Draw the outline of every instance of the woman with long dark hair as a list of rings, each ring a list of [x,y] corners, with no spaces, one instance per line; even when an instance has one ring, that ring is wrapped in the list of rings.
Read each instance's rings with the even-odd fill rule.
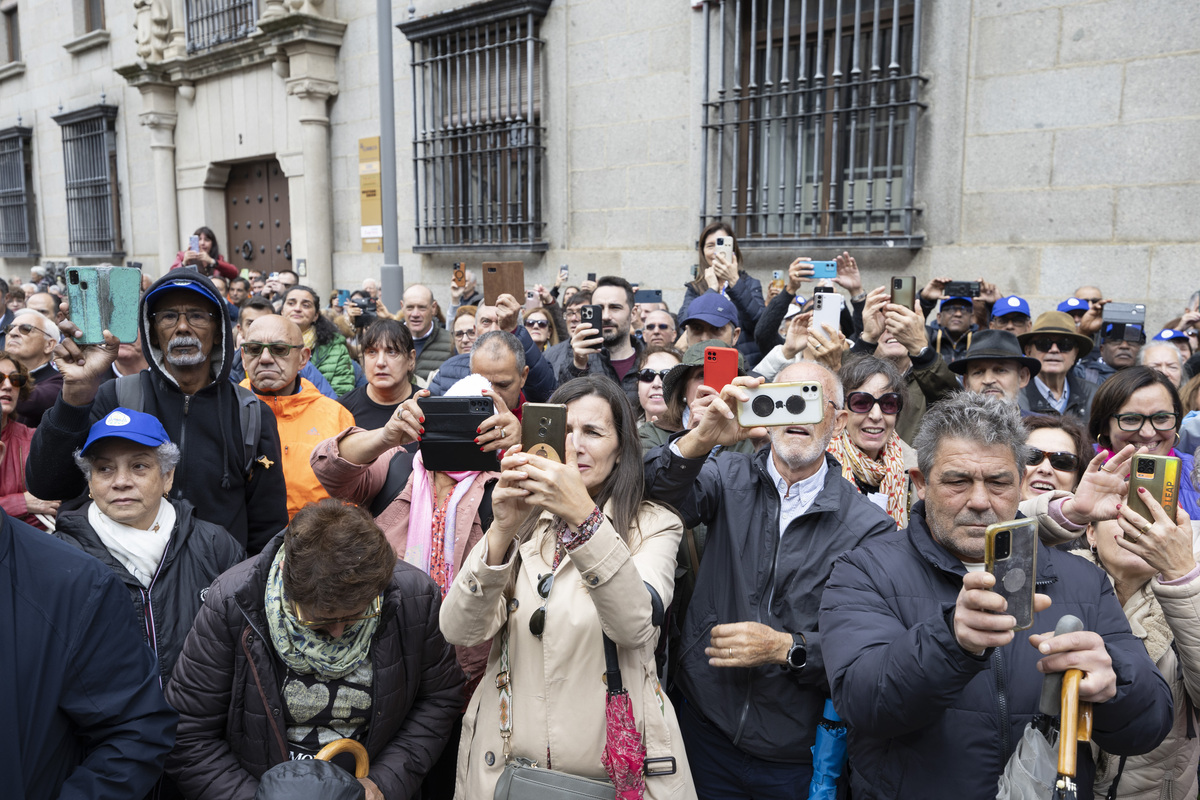
[[[237,268],[228,262],[221,258],[217,237],[210,227],[202,226],[195,230],[193,235],[197,236],[199,244],[196,250],[187,249],[179,252],[170,269],[176,269],[186,266],[194,266],[205,275],[209,276],[215,273],[228,279],[236,278],[239,274]]]
[[[683,531],[679,518],[666,508],[646,500],[635,414],[619,385],[599,375],[574,379],[558,388],[550,402],[566,404],[568,434],[562,463],[511,448],[502,461],[502,476],[492,496],[494,523],[463,564],[441,608],[441,629],[449,642],[468,646],[495,638],[484,677],[468,705],[459,753],[456,798],[491,798],[508,756],[528,759],[544,767],[598,780],[629,777],[601,763],[606,744],[605,635],[611,640],[647,759],[674,759],[674,771],[644,777],[645,798],[695,798],[677,718],[656,677],[654,652],[660,631],[654,622],[655,599],[669,605],[673,593],[676,556]]]
[[[329,382],[339,397],[345,396],[355,388],[355,377],[346,341],[331,321],[321,314],[318,296],[314,289],[301,285],[289,287],[283,296],[281,314],[294,322],[300,327],[304,343],[311,351],[311,362]]]
[[[743,268],[742,255],[730,224],[723,221],[715,221],[707,225],[700,234],[698,249],[699,262],[697,277],[686,285],[684,299],[677,316],[681,322],[687,319],[688,308],[693,300],[705,293],[725,291],[737,310],[741,332],[737,347],[751,364],[758,360],[758,347],[755,343],[755,327],[765,308],[761,282],[752,276]],[[717,245],[717,238],[732,240],[732,254],[728,259]]]

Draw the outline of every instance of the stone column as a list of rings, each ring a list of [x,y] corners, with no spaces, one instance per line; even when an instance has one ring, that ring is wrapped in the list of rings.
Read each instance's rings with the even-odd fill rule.
[[[158,247],[158,258],[157,271],[164,272],[170,266],[181,245],[179,230],[174,134],[177,118],[175,111],[176,88],[172,85],[156,84],[144,84],[138,87],[142,96],[143,110],[139,115],[139,122],[148,128],[150,133],[157,215]]]
[[[293,251],[293,258],[305,258],[308,275],[301,281],[311,286],[324,296],[332,287],[333,226],[330,132],[330,123],[326,108],[328,99],[339,91],[336,83],[312,78],[288,81],[288,94],[298,99],[297,120],[299,124],[304,188],[303,196],[304,242],[303,252]],[[293,204],[293,217],[297,211]]]

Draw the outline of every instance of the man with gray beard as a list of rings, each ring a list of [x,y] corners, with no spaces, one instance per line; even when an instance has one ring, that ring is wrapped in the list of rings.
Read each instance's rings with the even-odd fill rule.
[[[703,386],[692,408],[699,424],[646,455],[647,496],[677,508],[686,526],[707,525],[707,538],[694,592],[685,616],[676,671],[676,704],[698,793],[701,798],[806,797],[812,770],[811,750],[829,691],[817,621],[822,592],[835,557],[869,539],[896,530],[893,520],[846,481],[826,447],[846,424],[842,389],[836,376],[815,362],[803,361],[784,368],[777,377],[778,382],[816,381],[822,387],[822,420],[813,424],[746,429],[736,422],[736,402],[749,400],[746,388],[761,385],[762,378],[739,377],[719,394]],[[730,447],[749,437],[769,437],[769,444],[751,456],[726,450],[709,457],[716,446]]]
[[[197,271],[175,270],[152,284],[139,306],[139,331],[149,369],[109,381],[120,343],[107,331],[103,345],[79,345],[73,340],[79,329],[68,319],[58,324],[65,337],[53,352],[63,382],[62,393],[35,433],[26,467],[27,485],[36,496],[65,501],[87,491],[81,472],[73,468],[72,452],[83,445],[92,424],[122,406],[157,416],[181,451],[172,493],[190,501],[201,519],[223,526],[253,555],[289,522],[276,419],[270,409],[251,392],[228,381],[235,344],[226,304],[211,282]]]

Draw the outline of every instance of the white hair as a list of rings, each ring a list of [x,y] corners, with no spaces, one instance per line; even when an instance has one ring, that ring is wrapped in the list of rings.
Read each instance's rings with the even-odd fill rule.
[[[36,321],[37,326],[49,336],[53,337],[56,342],[60,339],[60,331],[55,323],[37,310],[28,308],[24,308],[15,312],[13,322],[15,325],[22,316],[32,316]],[[33,319],[29,321],[33,324]]]

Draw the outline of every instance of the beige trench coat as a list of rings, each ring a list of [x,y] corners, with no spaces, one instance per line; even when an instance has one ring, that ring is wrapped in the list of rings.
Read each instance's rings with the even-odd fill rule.
[[[653,585],[665,604],[671,603],[676,558],[682,534],[681,520],[660,506],[643,504],[639,518],[640,531],[631,532],[632,553],[607,519],[589,541],[563,559],[546,602],[546,624],[541,640],[530,633],[529,618],[543,603],[537,592],[538,577],[551,571],[553,548],[549,514],[544,512],[532,537],[500,567],[486,566],[486,538],[470,552],[443,603],[439,623],[448,642],[468,646],[495,637],[483,679],[467,707],[460,744],[455,798],[466,800],[490,800],[505,764],[499,719],[499,696],[495,678],[499,672],[502,626],[508,625],[513,714],[511,753],[557,770],[602,780],[607,777],[600,760],[605,741],[605,691],[602,629],[618,646],[621,672],[649,758],[674,757],[676,773],[646,778],[646,798],[696,798],[676,714],[656,679],[654,654],[659,632],[651,622],[651,599],[643,581]]]

